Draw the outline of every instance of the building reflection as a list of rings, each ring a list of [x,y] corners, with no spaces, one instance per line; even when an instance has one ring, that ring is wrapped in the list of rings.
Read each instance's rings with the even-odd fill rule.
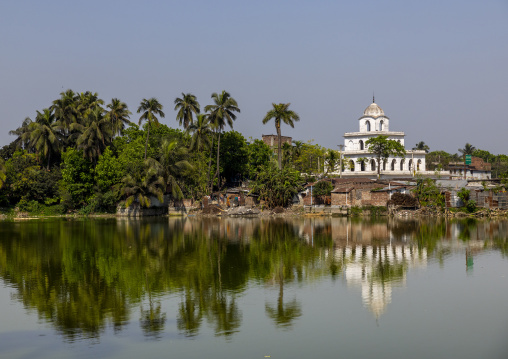
[[[357,287],[361,288],[361,294],[363,303],[377,318],[386,311],[387,306],[391,301],[393,287],[406,287],[407,271],[413,268],[426,267],[427,263],[427,252],[425,248],[419,248],[412,246],[400,244],[394,245],[389,244],[380,246],[362,245],[344,247],[336,249],[333,254],[336,260],[343,263],[344,275],[348,286]]]

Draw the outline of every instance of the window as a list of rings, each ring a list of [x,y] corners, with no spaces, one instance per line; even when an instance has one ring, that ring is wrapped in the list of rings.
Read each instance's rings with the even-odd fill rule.
[[[371,130],[371,126],[370,121],[366,121],[366,124],[367,132],[370,132]]]

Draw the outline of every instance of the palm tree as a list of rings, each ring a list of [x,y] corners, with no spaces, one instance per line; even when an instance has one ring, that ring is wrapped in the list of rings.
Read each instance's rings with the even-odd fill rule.
[[[193,113],[197,115],[200,113],[200,106],[197,100],[196,96],[190,93],[186,94],[182,93],[182,98],[177,97],[174,101],[175,107],[174,109],[178,111],[176,118],[179,122],[181,127],[182,123],[184,128],[187,129],[189,125],[193,123]]]
[[[162,144],[162,152],[160,162],[163,176],[165,179],[166,191],[170,190],[173,198],[179,200],[183,198],[183,193],[177,179],[181,175],[193,169],[191,165],[188,161],[188,150],[183,146],[179,146],[177,139],[170,141],[165,139]]]
[[[98,93],[93,93],[89,91],[83,92],[85,93],[80,93],[77,97],[77,104],[76,109],[78,114],[77,119],[78,122],[86,120],[89,114],[97,107],[104,105],[104,101],[98,97]]]
[[[116,98],[113,98],[107,106],[110,110],[107,112],[106,117],[112,124],[113,133],[120,135],[124,129],[125,125],[129,125],[133,123],[129,121],[131,113],[128,109],[127,105],[123,102]]]
[[[55,116],[52,110],[45,108],[41,114],[41,112],[37,111],[36,120],[30,124],[29,128],[30,136],[30,146],[38,156],[47,159],[47,169],[49,170],[50,166],[51,152],[57,152],[60,146],[60,142],[58,136],[58,132],[59,126],[55,118]]]
[[[233,112],[241,112],[235,99],[231,97],[229,93],[224,90],[219,94],[214,93],[210,96],[214,101],[215,105],[207,105],[204,110],[211,113],[209,115],[210,121],[216,125],[218,134],[217,163],[217,170],[216,175],[219,181],[219,187],[221,186],[219,162],[220,146],[220,135],[227,123],[231,129],[233,126],[233,121],[236,120],[236,114]]]
[[[188,132],[192,133],[190,148],[191,150],[202,151],[204,147],[210,148],[210,135],[212,134],[212,130],[210,122],[208,116],[205,114],[197,114],[196,122],[192,122],[187,128]]]
[[[411,149],[416,150],[423,150],[427,153],[428,153],[430,149],[428,145],[426,145],[424,141],[420,141]]]
[[[14,130],[9,131],[9,134],[17,136],[17,138],[13,141],[17,149],[27,149],[31,146],[29,146],[30,140],[30,125],[33,121],[28,117],[26,117],[21,126]]]
[[[143,99],[140,104],[138,108],[137,113],[144,112],[139,119],[139,123],[141,126],[142,121],[145,120],[148,122],[147,129],[147,135],[145,147],[145,155],[144,157],[146,161],[147,155],[147,149],[149,137],[150,127],[153,122],[157,127],[159,124],[158,118],[155,116],[158,115],[162,118],[166,117],[162,109],[163,107],[156,98],[151,98],[149,99]]]
[[[104,108],[97,106],[91,110],[86,119],[84,124],[73,124],[70,129],[77,130],[80,134],[77,140],[77,148],[83,150],[83,155],[95,163],[102,153],[111,142],[113,135],[113,129],[111,123],[104,115]]]
[[[476,149],[476,147],[468,143],[466,143],[464,148],[462,149],[458,149],[459,152],[463,154],[461,155],[472,155],[473,153]]]
[[[278,104],[272,103],[273,108],[269,111],[267,113],[262,122],[265,124],[273,118],[274,120],[278,138],[278,161],[279,171],[282,167],[281,158],[281,149],[282,145],[281,142],[281,131],[280,127],[282,122],[294,128],[294,122],[299,121],[299,115],[293,111],[288,109],[291,103],[284,104],[282,103]]]
[[[133,202],[136,201],[143,207],[149,207],[151,204],[150,196],[156,196],[161,203],[165,200],[163,197],[165,188],[164,183],[164,179],[160,172],[160,164],[155,166],[152,158],[149,160],[145,161],[145,167],[142,173],[136,175],[136,173],[132,174],[128,174],[121,180],[120,187],[120,194],[126,197],[125,203],[126,207],[130,207]]]
[[[59,93],[61,95],[60,99],[54,100],[51,108],[54,112],[56,118],[63,130],[64,134],[68,134],[70,127],[72,123],[77,122],[77,102],[78,96],[71,90],[69,89],[64,92]]]

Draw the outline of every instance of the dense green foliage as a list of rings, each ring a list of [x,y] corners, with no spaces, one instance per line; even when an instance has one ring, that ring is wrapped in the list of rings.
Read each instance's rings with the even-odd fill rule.
[[[273,162],[271,162],[260,171],[253,187],[253,192],[259,194],[259,198],[264,201],[268,207],[273,208],[278,206],[285,207],[289,205],[294,197],[302,187],[304,181],[303,180],[299,172],[285,166],[281,171]]]
[[[240,110],[236,102],[227,91],[212,94],[212,104],[205,106],[202,114],[196,97],[189,92],[174,100],[176,115],[173,119],[185,129],[172,128],[158,121],[165,117],[161,103],[155,98],[143,99],[137,109],[140,116],[136,124],[130,121],[131,113],[124,102],[114,97],[108,105],[97,94],[90,91],[78,93],[67,89],[46,108],[36,112],[35,120],[26,117],[17,128],[8,132],[16,138],[9,144],[0,149],[0,206],[9,209],[17,208],[21,211],[44,213],[69,211],[94,212],[113,212],[118,204],[137,203],[148,206],[154,197],[190,198],[199,199],[216,191],[224,191],[226,187],[237,186],[246,181],[255,181],[255,188],[270,206],[287,206],[304,181],[309,182],[336,170],[340,162],[338,151],[324,148],[310,141],[278,144],[273,149],[260,140],[247,140],[240,132],[224,130],[226,126],[232,127]],[[492,177],[508,178],[508,155],[495,155],[467,144],[460,153],[470,153],[492,164]],[[403,156],[403,147],[381,135],[366,142],[378,159],[378,174],[381,162],[390,155]],[[280,127],[283,122],[293,127],[299,116],[289,109],[289,104],[272,104],[273,108],[265,115],[264,123],[274,120],[279,140],[281,136]],[[464,157],[440,151],[427,153],[427,169],[445,169],[452,162],[460,162]],[[419,197],[423,203],[438,204],[442,202],[430,183],[419,188]],[[422,141],[414,148],[428,150],[428,146]]]
[[[330,196],[332,191],[334,187],[332,183],[328,181],[323,180],[316,183],[313,187],[313,195],[317,197],[318,196]]]

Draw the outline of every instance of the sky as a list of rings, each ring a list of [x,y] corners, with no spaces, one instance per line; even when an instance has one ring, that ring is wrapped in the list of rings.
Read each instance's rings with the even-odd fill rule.
[[[140,115],[135,112],[143,98],[156,97],[164,107],[166,117],[160,122],[177,128],[173,100],[184,92],[196,95],[202,107],[212,103],[211,93],[227,90],[242,109],[232,128],[253,139],[276,132],[273,120],[263,126],[262,119],[275,103],[291,103],[290,108],[301,116],[294,128],[282,125],[282,134],[305,142],[309,141],[334,150],[344,143],[343,133],[358,131],[358,120],[375,95],[376,102],[390,119],[390,131],[405,131],[407,150],[422,140],[433,150],[442,150],[454,153],[467,142],[495,154],[508,154],[508,0],[431,0],[279,1],[275,0],[155,1],[107,1],[51,1],[0,1],[0,147],[15,140],[8,132],[19,127],[26,116],[35,119],[36,111],[47,107],[67,89],[97,92],[108,104],[113,97],[125,101],[133,113],[131,120],[137,122]]]

